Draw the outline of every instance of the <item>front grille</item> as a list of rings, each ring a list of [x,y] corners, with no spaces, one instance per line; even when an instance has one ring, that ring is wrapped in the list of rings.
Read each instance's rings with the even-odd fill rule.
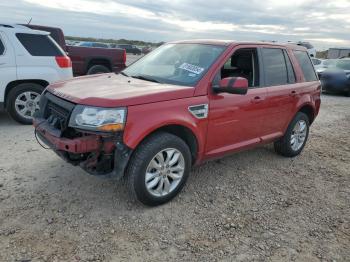
[[[66,130],[68,126],[68,124],[70,112],[66,109],[58,105],[53,103],[49,100],[47,105],[46,112],[46,118],[49,124],[55,128],[56,128],[62,131]]]
[[[48,124],[57,130],[59,130],[61,134],[68,129],[69,118],[72,111],[75,105],[72,103],[58,97],[48,92],[46,92],[42,97],[40,103],[40,108],[41,108],[40,112],[41,118],[47,119]]]

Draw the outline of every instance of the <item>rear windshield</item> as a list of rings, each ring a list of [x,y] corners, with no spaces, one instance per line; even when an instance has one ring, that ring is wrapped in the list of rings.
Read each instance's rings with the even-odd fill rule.
[[[50,36],[46,35],[31,34],[23,33],[17,33],[16,35],[18,39],[27,51],[33,56],[60,56],[64,55],[63,51],[60,48],[54,41]]]

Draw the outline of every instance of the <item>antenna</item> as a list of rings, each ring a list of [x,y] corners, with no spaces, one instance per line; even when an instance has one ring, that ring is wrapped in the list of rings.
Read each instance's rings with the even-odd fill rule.
[[[27,24],[28,25],[31,23],[32,19],[32,17],[31,17]]]

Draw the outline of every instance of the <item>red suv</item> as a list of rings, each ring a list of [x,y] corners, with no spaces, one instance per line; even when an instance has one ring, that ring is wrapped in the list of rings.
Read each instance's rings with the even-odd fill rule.
[[[139,60],[119,74],[107,74],[90,76],[50,85],[42,95],[40,103],[40,109],[35,118],[34,123],[36,134],[60,156],[73,165],[79,165],[90,174],[99,175],[107,175],[117,178],[125,177],[133,196],[146,205],[159,205],[172,199],[183,187],[189,175],[192,166],[207,160],[220,157],[230,153],[268,143],[274,142],[276,151],[283,156],[294,157],[301,152],[307,140],[310,126],[319,112],[320,104],[320,84],[306,49],[299,46],[262,43],[241,43],[229,41],[206,41],[184,41],[165,44]]]

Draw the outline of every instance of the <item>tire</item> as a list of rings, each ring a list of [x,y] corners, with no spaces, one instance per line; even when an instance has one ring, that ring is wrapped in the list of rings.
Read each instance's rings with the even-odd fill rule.
[[[103,73],[107,73],[111,72],[109,68],[105,66],[101,65],[94,65],[90,67],[87,73],[87,75],[99,74]]]
[[[146,139],[136,150],[132,156],[129,163],[126,174],[126,181],[131,197],[148,206],[155,206],[163,204],[174,198],[182,189],[186,182],[190,172],[191,166],[191,153],[189,148],[185,142],[177,136],[163,132],[158,132]],[[161,168],[160,155],[164,158],[164,169]],[[169,173],[173,170],[178,169],[176,173]],[[170,160],[167,165],[168,155]],[[178,161],[172,164],[173,160]],[[165,188],[169,189],[167,193]],[[171,150],[174,150],[173,155]],[[164,193],[159,195],[159,192]],[[173,180],[172,177],[177,179]],[[146,183],[146,177],[148,180]],[[148,172],[146,176],[146,171]]]
[[[302,112],[298,112],[290,123],[284,136],[274,143],[274,147],[276,152],[283,156],[288,157],[294,157],[300,154],[304,147],[308,139],[310,122],[308,116]],[[303,132],[298,131],[298,123],[302,123],[306,125],[304,127]],[[294,137],[294,144],[293,141],[292,134]],[[300,132],[297,134],[294,132]]]
[[[39,104],[40,96],[44,89],[44,87],[38,84],[32,83],[22,83],[11,89],[7,97],[7,111],[13,119],[22,124],[28,125],[32,123],[33,114],[39,109]]]

